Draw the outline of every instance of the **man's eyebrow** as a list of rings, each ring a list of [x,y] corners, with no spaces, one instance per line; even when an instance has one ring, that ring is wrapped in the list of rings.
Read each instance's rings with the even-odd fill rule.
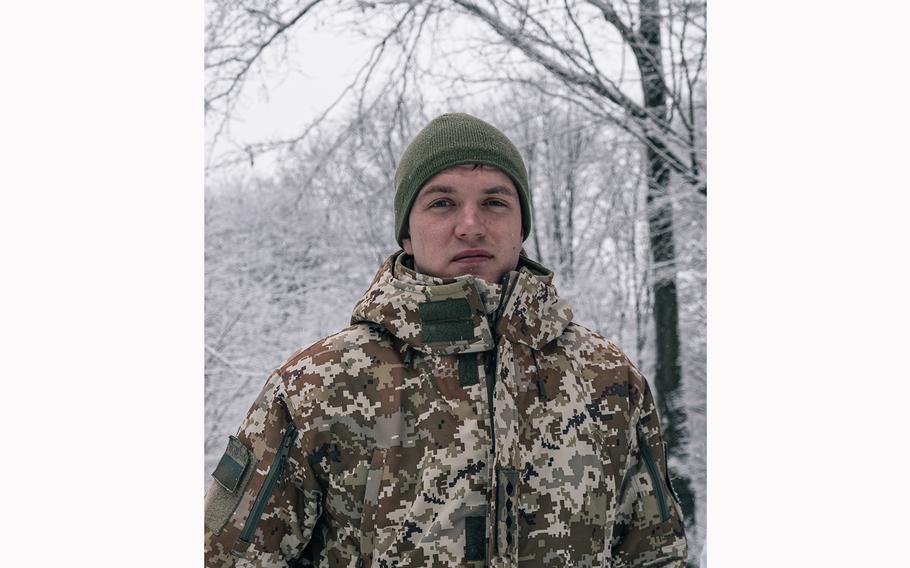
[[[421,196],[433,193],[437,193],[450,194],[455,192],[455,189],[449,186],[443,185],[430,185],[432,186],[427,186],[421,189],[420,196]]]
[[[421,188],[420,196],[423,196],[436,193],[445,194],[449,194],[456,193],[456,189],[450,186],[444,185],[434,185],[436,184]],[[513,196],[518,195],[515,189],[502,185],[497,185],[484,189],[483,193],[488,195],[493,194],[501,194]]]
[[[484,192],[486,194],[503,194],[513,196],[517,195],[516,190],[507,186],[496,186],[485,189]]]

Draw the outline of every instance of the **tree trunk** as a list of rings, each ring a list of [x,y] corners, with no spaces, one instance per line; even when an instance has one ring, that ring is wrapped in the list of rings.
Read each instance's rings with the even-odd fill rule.
[[[648,141],[647,156],[647,195],[650,241],[654,272],[654,315],[656,338],[656,369],[654,381],[664,437],[671,455],[680,457],[685,453],[686,431],[686,417],[681,395],[681,370],[679,354],[678,302],[675,275],[675,260],[672,207],[668,195],[670,179],[670,168],[664,156],[663,145],[656,136],[646,136]],[[641,0],[639,37],[642,43],[634,50],[640,71],[646,109],[658,117],[667,118],[667,93],[663,78],[661,59],[661,19],[658,0]],[[687,524],[694,522],[694,498],[688,478],[677,473],[673,485],[680,499]]]

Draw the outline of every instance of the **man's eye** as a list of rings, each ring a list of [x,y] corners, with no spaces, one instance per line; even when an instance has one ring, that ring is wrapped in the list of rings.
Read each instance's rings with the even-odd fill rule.
[[[443,208],[452,205],[450,201],[446,199],[440,199],[432,202],[429,205],[430,208]]]
[[[495,206],[499,206],[503,207],[508,205],[506,202],[498,199],[491,199],[486,201],[487,205]]]

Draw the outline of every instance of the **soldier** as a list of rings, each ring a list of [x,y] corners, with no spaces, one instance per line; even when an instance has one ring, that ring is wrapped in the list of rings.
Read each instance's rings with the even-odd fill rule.
[[[205,505],[205,560],[207,566],[381,566],[685,566],[687,551],[680,508],[670,485],[655,403],[647,382],[619,348],[596,333],[572,322],[573,312],[552,286],[552,272],[523,255],[521,244],[529,234],[531,219],[527,172],[517,148],[495,127],[466,114],[445,114],[428,123],[405,150],[395,174],[396,238],[403,249],[387,259],[354,309],[350,326],[297,352],[269,377],[215,470]]]

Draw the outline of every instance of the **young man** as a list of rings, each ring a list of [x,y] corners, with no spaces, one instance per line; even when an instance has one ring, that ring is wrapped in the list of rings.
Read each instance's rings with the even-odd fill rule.
[[[618,347],[592,331],[572,323],[572,309],[556,295],[551,272],[521,254],[521,244],[531,229],[527,171],[515,146],[493,126],[466,114],[446,114],[432,121],[413,140],[402,157],[395,176],[396,238],[404,249],[388,258],[355,308],[351,326],[296,353],[269,378],[214,473],[205,508],[205,557],[207,566],[518,566],[685,566],[686,542],[678,504],[670,487],[657,413],[648,383]]]

